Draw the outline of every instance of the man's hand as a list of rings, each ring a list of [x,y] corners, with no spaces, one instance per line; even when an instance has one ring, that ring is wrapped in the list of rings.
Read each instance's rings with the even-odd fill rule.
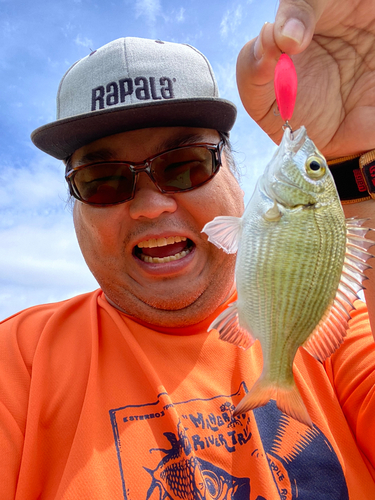
[[[277,144],[281,139],[283,122],[277,111],[273,83],[275,65],[282,51],[293,57],[298,77],[298,87],[296,104],[293,116],[290,122],[293,130],[304,124],[309,136],[328,159],[375,149],[375,2],[371,0],[280,0],[280,5],[274,23],[265,23],[258,37],[245,45],[238,57],[237,70],[238,87],[244,107],[252,117]]]

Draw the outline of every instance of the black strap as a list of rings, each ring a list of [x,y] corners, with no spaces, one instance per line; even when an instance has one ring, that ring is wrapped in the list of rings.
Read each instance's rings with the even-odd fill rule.
[[[371,198],[363,175],[362,174],[359,164],[359,159],[361,155],[334,160],[331,160],[327,162],[336,184],[337,189],[340,199],[343,204],[348,203],[353,203],[366,200]],[[368,164],[362,170],[367,170]],[[375,184],[374,186],[374,193],[375,191]]]

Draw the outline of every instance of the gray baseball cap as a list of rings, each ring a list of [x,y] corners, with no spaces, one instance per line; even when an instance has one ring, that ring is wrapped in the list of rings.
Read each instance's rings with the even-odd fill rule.
[[[102,137],[130,130],[152,127],[175,126],[185,126],[209,128],[228,133],[234,124],[236,117],[236,106],[231,102],[220,98],[216,80],[211,66],[205,56],[191,45],[129,37],[115,40],[105,45],[72,65],[61,80],[57,96],[57,120],[36,129],[31,135],[31,139],[38,148],[59,159],[65,159],[77,149]]]

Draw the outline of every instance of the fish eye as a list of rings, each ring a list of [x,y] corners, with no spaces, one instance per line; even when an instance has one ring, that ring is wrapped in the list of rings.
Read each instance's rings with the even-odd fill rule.
[[[306,172],[310,178],[315,179],[320,179],[324,175],[326,171],[326,167],[325,162],[323,158],[316,155],[312,155],[306,160],[305,167]]]

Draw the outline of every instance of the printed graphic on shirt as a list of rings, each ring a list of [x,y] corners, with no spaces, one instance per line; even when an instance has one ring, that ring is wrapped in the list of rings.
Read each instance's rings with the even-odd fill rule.
[[[260,436],[281,500],[293,499],[300,500],[350,500],[345,479],[341,465],[336,454],[325,435],[314,425],[313,430],[305,426],[281,412],[277,407],[275,401],[271,400],[266,406],[258,408],[253,411]],[[290,485],[290,491],[283,484],[286,476]]]
[[[318,498],[334,500],[344,500],[348,498],[344,476],[337,457],[326,438],[317,427],[310,429],[281,413],[273,402],[252,412],[233,417],[233,409],[248,390],[243,382],[238,391],[229,395],[219,395],[212,398],[173,402],[165,391],[160,394],[155,402],[136,406],[130,405],[109,411],[114,435],[124,499],[129,500],[231,500],[310,500]]]
[[[249,478],[235,478],[222,469],[215,466],[211,463],[197,457],[192,452],[192,446],[180,421],[177,430],[178,437],[173,433],[168,432],[164,434],[170,442],[171,448],[156,451],[161,451],[165,454],[158,464],[155,470],[146,469],[152,478],[150,487],[146,498],[152,498],[153,493],[157,490],[156,498],[191,499],[203,499],[210,498],[228,500],[250,498]]]

